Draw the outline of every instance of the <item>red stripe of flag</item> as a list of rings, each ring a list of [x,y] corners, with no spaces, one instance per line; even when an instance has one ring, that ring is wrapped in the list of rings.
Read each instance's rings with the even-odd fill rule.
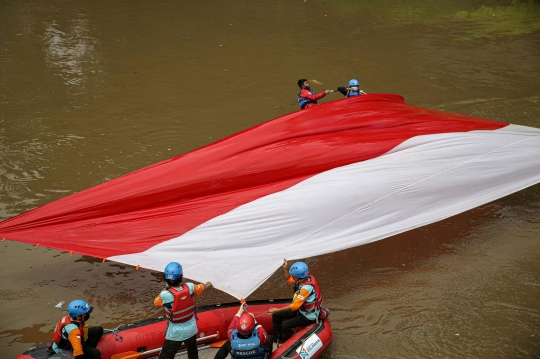
[[[378,157],[408,139],[420,135],[478,130],[496,130],[507,124],[406,105],[400,95],[368,95],[332,102],[310,109],[296,112],[259,125],[194,151],[147,167],[27,212],[0,223],[0,237],[31,243],[39,243],[44,246],[103,258],[117,255],[141,252],[161,242],[181,235],[207,221],[253,200],[288,188],[316,174],[338,167]]]

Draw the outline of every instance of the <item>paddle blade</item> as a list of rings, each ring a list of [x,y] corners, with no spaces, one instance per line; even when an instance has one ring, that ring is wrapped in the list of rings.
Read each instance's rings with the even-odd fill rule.
[[[136,359],[143,355],[139,352],[133,351],[128,351],[130,352],[126,352],[115,354],[110,358],[112,359]]]
[[[227,339],[222,339],[224,340],[215,341],[217,342],[210,343],[210,348],[221,348],[227,341]]]

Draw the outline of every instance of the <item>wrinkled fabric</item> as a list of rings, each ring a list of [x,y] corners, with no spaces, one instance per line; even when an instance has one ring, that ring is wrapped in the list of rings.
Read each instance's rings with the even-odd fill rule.
[[[278,269],[285,258],[293,260],[334,252],[375,241],[446,218],[536,184],[540,181],[540,130],[412,106],[396,95],[370,94],[328,102],[306,111],[298,111],[264,123],[189,153],[169,159],[0,222],[0,237],[88,255],[161,271],[171,260],[182,263],[185,277],[202,282],[210,281],[219,289],[239,298],[249,295]]]

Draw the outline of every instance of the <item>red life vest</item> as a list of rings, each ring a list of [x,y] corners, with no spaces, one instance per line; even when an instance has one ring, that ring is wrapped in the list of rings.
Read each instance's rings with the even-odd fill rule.
[[[303,304],[300,309],[306,312],[312,312],[316,310],[319,310],[322,305],[323,300],[320,291],[319,287],[315,278],[316,277],[309,275],[311,276],[308,276],[306,281],[301,284],[302,287],[306,285],[311,285],[314,287],[315,293],[315,299],[311,302],[307,302],[307,299]]]
[[[70,343],[68,339],[63,337],[62,334],[65,326],[69,324],[75,324],[79,328],[81,335],[81,340],[82,342],[83,329],[79,323],[75,322],[71,323],[71,318],[69,315],[60,319],[55,328],[53,335],[53,340],[60,349],[68,349],[71,347]]]
[[[195,314],[195,303],[189,291],[189,287],[186,285],[181,285],[179,289],[171,288],[167,289],[174,295],[174,300],[171,309],[164,308],[168,320],[174,323],[183,323],[189,321]]]

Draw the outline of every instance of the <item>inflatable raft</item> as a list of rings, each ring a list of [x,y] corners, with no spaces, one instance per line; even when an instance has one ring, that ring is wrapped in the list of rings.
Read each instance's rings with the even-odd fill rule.
[[[97,345],[102,354],[102,359],[143,359],[154,358],[158,356],[165,338],[164,337],[167,321],[165,316],[159,317],[122,325],[114,329],[107,330]],[[228,327],[239,307],[239,303],[230,303],[206,306],[198,309],[197,316],[199,355],[199,359],[212,359],[219,348],[226,341]],[[274,350],[270,359],[285,358],[312,359],[319,358],[332,342],[333,337],[329,319],[327,318],[314,324],[298,329],[290,339],[278,347],[274,346]],[[257,320],[269,334],[273,334],[272,317],[266,312],[272,307],[279,307],[291,302],[289,298],[276,300],[254,301],[248,302],[248,310],[256,316]],[[48,343],[31,348],[15,359],[41,359],[70,358],[69,354],[56,354],[52,356],[47,350]],[[182,347],[176,357],[188,357]]]

